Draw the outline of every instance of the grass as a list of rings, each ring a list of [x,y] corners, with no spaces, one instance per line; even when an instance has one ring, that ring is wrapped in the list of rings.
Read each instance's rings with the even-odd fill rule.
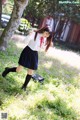
[[[11,73],[5,78],[2,77],[1,74],[5,67],[9,66],[10,67],[17,66],[18,59],[20,54],[22,50],[17,44],[10,41],[6,52],[4,52],[0,51],[0,113],[5,113],[5,111],[8,115],[8,120],[80,120],[80,62],[80,58],[79,54],[76,53],[71,51],[62,50],[59,48],[50,48],[50,49],[46,55],[43,51],[39,52],[39,67],[37,71],[34,71],[37,73],[43,76],[45,79],[43,84],[41,84],[37,82],[35,83],[32,79],[29,84],[26,92],[25,92],[20,89],[24,81],[26,74],[26,69],[25,69],[20,73]]]

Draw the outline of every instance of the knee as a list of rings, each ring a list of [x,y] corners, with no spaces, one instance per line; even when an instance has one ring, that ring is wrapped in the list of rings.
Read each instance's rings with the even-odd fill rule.
[[[29,68],[27,74],[32,75],[34,71],[30,69]]]
[[[16,72],[21,72],[22,70],[22,68],[21,67],[17,67],[16,70]]]
[[[21,72],[21,70],[17,69],[16,68],[16,72]]]

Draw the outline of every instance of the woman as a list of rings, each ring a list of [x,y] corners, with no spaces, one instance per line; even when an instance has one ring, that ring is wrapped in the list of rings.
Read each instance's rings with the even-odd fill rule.
[[[52,35],[49,30],[48,28],[43,28],[37,31],[35,31],[31,33],[26,37],[27,45],[23,50],[20,56],[19,60],[18,64],[19,62],[19,66],[18,67],[8,68],[9,67],[5,68],[5,69],[2,74],[3,77],[7,77],[5,76],[10,72],[19,72],[21,71],[23,67],[28,68],[27,73],[27,75],[24,83],[22,87],[23,90],[26,90],[26,88],[32,76],[34,70],[37,70],[38,66],[38,50],[39,52],[40,48],[45,47],[45,50],[46,52],[51,45],[52,41]]]

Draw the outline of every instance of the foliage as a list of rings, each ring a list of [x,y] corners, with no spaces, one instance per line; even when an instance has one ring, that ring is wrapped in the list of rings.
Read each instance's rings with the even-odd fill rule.
[[[60,4],[60,1],[65,2],[63,1],[65,0],[59,0],[59,1],[57,0],[49,0],[51,1],[47,0],[42,0],[44,1],[38,0],[30,0],[28,5],[24,13],[25,17],[27,14],[27,17],[29,13],[29,15],[32,14],[30,15],[36,18],[34,19],[38,19],[39,21],[39,19],[44,17],[45,16],[49,15],[50,14],[55,17],[58,16],[56,17],[60,16],[61,13],[64,13],[64,17],[68,17],[67,18],[77,22],[80,22],[79,18],[80,20],[80,8],[79,10],[80,6],[80,1],[76,0],[74,0],[74,2],[79,2],[75,4],[76,3],[73,3],[73,0],[69,1],[70,2],[65,4],[64,3]],[[68,1],[69,0],[67,0],[64,1]]]
[[[51,13],[51,8],[50,7],[52,6],[47,6],[50,4],[51,5],[53,1],[51,0],[50,1],[46,0],[40,1],[42,0],[37,0],[33,1],[35,0],[30,0],[28,6],[27,6],[24,14],[26,15],[31,14],[32,17],[35,17],[35,19],[38,19],[43,17],[47,15],[47,13],[48,15],[50,11]],[[49,8],[50,10],[48,13]],[[53,8],[54,10],[54,7]]]
[[[31,27],[30,23],[27,19],[23,18],[21,18],[20,24],[19,27],[20,32],[21,31],[25,31]]]
[[[59,11],[65,14],[65,17],[68,17],[68,19],[72,19],[71,20],[76,22],[80,22],[79,18],[80,20],[80,1],[76,0],[70,0],[72,1],[69,1],[69,3],[64,4],[66,3],[59,4],[58,11],[59,13]]]

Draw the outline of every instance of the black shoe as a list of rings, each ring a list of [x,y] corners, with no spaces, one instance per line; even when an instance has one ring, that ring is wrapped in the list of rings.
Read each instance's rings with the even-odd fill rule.
[[[24,86],[22,86],[21,89],[25,91],[26,91],[26,87]]]
[[[6,67],[2,74],[3,77],[7,77],[5,76],[9,73],[9,69],[10,68]]]

